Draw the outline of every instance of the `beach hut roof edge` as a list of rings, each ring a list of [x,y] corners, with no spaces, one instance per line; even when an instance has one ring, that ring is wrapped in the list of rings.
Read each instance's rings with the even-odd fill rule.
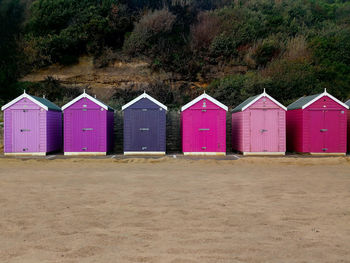
[[[31,101],[41,107],[47,111],[50,110],[61,111],[61,109],[55,104],[45,98],[43,98],[35,96],[30,95],[26,93],[23,93],[23,94],[19,96],[2,107],[1,110],[4,110],[9,107],[13,105],[22,99],[25,98],[29,99]]]
[[[128,103],[123,106],[122,105],[122,110],[124,110],[132,105],[138,101],[144,98],[146,98],[148,99],[162,108],[166,110],[167,110],[167,106],[166,106],[155,99],[149,95],[145,92],[144,93],[134,99]]]
[[[114,110],[113,108],[103,103],[97,99],[84,92],[83,93],[74,99],[63,106],[62,105],[62,110],[64,110],[72,105],[78,101],[83,98],[87,98],[89,99],[106,110]]]
[[[287,110],[287,108],[272,97],[265,92],[265,89],[264,92],[259,95],[254,96],[250,97],[233,109],[232,112],[236,112],[243,111],[260,99],[260,98],[265,97],[269,98],[272,101],[280,107],[285,110]]]
[[[198,102],[203,99],[207,99],[213,103],[220,107],[226,111],[228,111],[228,107],[218,101],[212,97],[205,93],[203,93],[203,94],[199,96],[185,105],[181,108],[181,111],[183,111],[190,107]]]
[[[313,103],[317,101],[319,99],[324,96],[326,96],[330,98],[342,106],[348,109],[349,109],[349,106],[345,103],[342,102],[327,92],[326,89],[325,89],[323,93],[317,94],[299,98],[299,99],[291,104],[287,107],[288,110],[303,109],[307,108],[309,106]]]

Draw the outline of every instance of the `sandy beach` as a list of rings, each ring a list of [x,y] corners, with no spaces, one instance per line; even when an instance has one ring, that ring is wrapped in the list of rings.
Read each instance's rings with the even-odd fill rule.
[[[185,263],[196,262],[285,262],[350,262],[350,158],[243,158],[235,161],[174,159],[166,157],[159,159],[107,159],[99,160],[75,158],[51,160],[41,159],[34,160],[0,158],[0,262],[153,262]]]

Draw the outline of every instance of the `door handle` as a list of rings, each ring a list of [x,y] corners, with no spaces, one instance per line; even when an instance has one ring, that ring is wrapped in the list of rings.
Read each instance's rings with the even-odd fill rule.
[[[268,131],[269,130],[263,129],[261,129],[260,132],[263,133]]]
[[[209,131],[211,129],[207,128],[200,128],[199,131]]]
[[[327,148],[322,148],[322,151],[327,151],[329,149]]]
[[[329,130],[327,129],[320,129],[321,132],[325,132]]]
[[[140,128],[140,131],[149,131],[149,128]]]
[[[23,132],[30,131],[30,129],[20,129],[20,132]]]
[[[86,131],[93,130],[93,128],[82,128],[83,131]]]

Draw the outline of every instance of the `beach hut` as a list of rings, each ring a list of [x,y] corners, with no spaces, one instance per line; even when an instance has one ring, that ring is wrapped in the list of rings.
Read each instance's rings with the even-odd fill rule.
[[[113,149],[114,110],[110,107],[93,97],[89,95],[85,92],[62,107],[64,119],[64,155],[104,155]]]
[[[226,155],[226,113],[229,108],[210,96],[204,93],[181,108],[181,118],[182,140],[182,148],[185,155]]]
[[[350,110],[347,110],[347,151],[350,152]],[[350,100],[349,100],[344,103],[349,107],[350,107]]]
[[[167,107],[144,92],[143,94],[139,96],[122,107],[124,115],[124,154],[127,155],[137,154],[158,155],[164,155],[166,150],[166,115]]]
[[[38,97],[26,94],[24,90],[24,93],[1,108],[4,112],[4,155],[45,155],[49,152],[61,150],[62,144],[62,113],[59,107],[45,98]]]
[[[326,90],[322,93],[305,97],[302,97],[287,107],[286,123],[287,135],[287,149],[294,152],[318,154],[340,154],[342,155],[346,153],[347,135],[347,110],[349,107],[331,95]]]
[[[232,149],[241,152],[245,155],[284,155],[286,150],[286,125],[285,120],[287,108],[269,95],[264,91],[263,93],[249,98],[232,110]]]

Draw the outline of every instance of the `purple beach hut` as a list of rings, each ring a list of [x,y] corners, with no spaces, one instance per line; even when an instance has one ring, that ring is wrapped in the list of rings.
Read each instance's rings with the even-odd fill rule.
[[[166,151],[166,115],[167,107],[152,97],[145,93],[142,94],[122,107],[124,114],[124,154],[127,155],[139,154],[154,155],[164,155]]]
[[[64,155],[105,155],[113,149],[114,112],[115,110],[95,98],[87,94],[85,92],[62,107],[64,119]]]
[[[4,155],[45,155],[49,152],[57,151],[61,150],[62,144],[62,113],[59,107],[47,99],[26,94],[24,90],[23,94],[5,105],[0,109],[4,111]]]

